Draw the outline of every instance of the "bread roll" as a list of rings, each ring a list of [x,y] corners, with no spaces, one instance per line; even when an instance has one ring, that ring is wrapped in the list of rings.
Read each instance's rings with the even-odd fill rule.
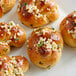
[[[27,71],[29,67],[29,63],[27,59],[25,57],[19,56],[10,56],[12,57],[4,56],[0,56],[0,76],[24,76],[24,74],[23,73]]]
[[[0,52],[1,54],[5,54],[5,55],[9,53],[10,49],[10,46],[19,47],[20,47],[25,43],[26,39],[26,34],[24,30],[17,24],[17,25],[12,21],[11,20],[8,24],[6,23],[0,23]]]
[[[69,46],[75,48],[76,48],[76,11],[73,12],[68,15],[68,16],[63,19],[60,25],[60,30],[65,43]]]
[[[17,10],[19,20],[26,26],[31,27],[38,27],[43,26],[58,19],[59,17],[59,13],[58,6],[54,0],[20,0],[19,3]]]
[[[16,2],[16,0],[0,0],[0,16],[1,18],[3,14],[6,13],[11,10],[14,6]]]
[[[29,57],[32,62],[39,67],[48,69],[56,64],[59,60],[60,59],[63,47],[63,41],[61,35],[53,28],[43,27],[45,28],[38,28],[33,31],[31,35],[31,36],[27,42],[27,49]]]

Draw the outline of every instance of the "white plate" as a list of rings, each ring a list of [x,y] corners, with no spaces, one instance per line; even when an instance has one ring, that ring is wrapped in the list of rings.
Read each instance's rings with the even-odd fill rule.
[[[57,65],[52,68],[49,70],[45,70],[37,67],[32,63],[30,61],[28,57],[26,47],[26,42],[25,45],[21,48],[11,48],[11,53],[8,55],[22,55],[26,56],[30,63],[30,68],[25,74],[25,76],[76,76],[76,51],[73,51],[75,50],[65,45],[64,46],[63,53],[62,51],[62,56],[60,60]],[[76,0],[57,0],[55,1],[59,4],[60,16],[59,20],[58,20],[52,24],[47,25],[46,27],[51,27],[51,25],[56,28],[58,29],[59,27],[59,25],[62,19],[69,13],[75,10],[76,6]],[[22,25],[20,21],[18,19],[16,11],[17,5],[17,3],[14,8],[9,12],[3,16],[0,20],[0,22],[8,22],[12,20],[16,23],[20,24],[21,28],[22,26],[26,32],[27,36],[27,40],[30,35],[32,31],[33,30],[29,28],[24,26],[25,25]]]

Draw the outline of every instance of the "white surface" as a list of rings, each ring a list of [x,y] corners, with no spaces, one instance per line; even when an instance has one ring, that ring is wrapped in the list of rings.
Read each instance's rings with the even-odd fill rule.
[[[60,60],[57,65],[52,68],[49,70],[45,70],[37,67],[32,63],[30,61],[28,57],[26,47],[26,42],[25,45],[21,48],[11,48],[11,53],[8,55],[22,55],[27,56],[25,57],[29,60],[30,64],[30,68],[25,74],[25,76],[76,76],[76,51],[73,49],[65,45],[64,46],[63,53],[62,51],[62,56]],[[56,28],[58,28],[61,21],[66,15],[74,10],[75,10],[76,6],[76,0],[56,0],[59,5],[60,11],[60,16],[59,20],[58,20],[52,24],[45,26],[47,27],[51,27],[51,25]],[[26,27],[23,25],[21,23],[18,19],[16,11],[17,5],[17,3],[14,8],[8,13],[3,16],[0,20],[0,22],[8,22],[12,20],[16,23],[20,24],[21,28],[22,26],[26,32],[27,36],[27,38],[30,36],[32,29],[28,28],[29,27]]]

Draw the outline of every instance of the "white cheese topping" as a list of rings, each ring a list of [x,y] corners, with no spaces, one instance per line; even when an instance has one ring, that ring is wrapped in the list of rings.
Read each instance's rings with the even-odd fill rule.
[[[49,33],[47,29],[44,29],[37,31],[37,29],[34,29],[35,33],[40,36],[41,35],[46,35],[44,34]],[[51,27],[51,32],[56,32],[56,31],[55,27],[53,30]]]
[[[13,26],[17,26],[16,25],[12,20],[11,22],[10,20],[9,25]]]
[[[43,15],[39,13],[38,13],[34,16],[38,18],[43,17]]]
[[[59,51],[59,49],[62,49],[57,46],[59,45],[55,43],[57,42],[51,41],[53,40],[48,38],[47,41],[45,36],[45,38],[41,37],[40,38],[40,39],[37,44],[37,47],[44,46],[46,46],[47,49],[52,49],[54,51]]]
[[[66,20],[66,24],[70,23],[68,22],[70,21]]]
[[[56,43],[54,42],[52,42],[52,47],[53,51],[57,51],[58,49],[57,50],[58,47]]]
[[[74,13],[73,17],[76,17],[76,13]]]
[[[71,34],[72,34],[72,36],[75,40],[76,38],[76,27],[74,27],[74,30],[68,30],[68,33]]]
[[[4,63],[7,65],[5,66],[9,65],[8,68],[10,69],[6,69],[5,71],[5,69],[1,69],[1,71],[4,71],[5,75],[8,76],[24,76],[23,71],[21,67],[17,67],[18,63],[17,65],[17,61],[16,61],[14,56],[9,57],[11,58],[9,63],[7,64],[8,63]],[[23,62],[24,61],[19,61],[22,66]],[[2,61],[0,61],[0,65],[2,65]],[[6,59],[5,58],[5,60],[6,60]],[[6,67],[6,68],[7,68],[7,67]]]
[[[35,9],[37,13],[38,12],[40,11],[36,8],[38,7],[33,5],[28,5],[27,3],[26,7],[26,11],[27,9],[29,13],[32,13]]]
[[[2,61],[0,61],[0,65],[2,65]]]
[[[49,10],[51,9],[47,8],[48,11],[51,11]]]
[[[1,45],[8,45],[8,44],[4,42],[0,42]]]
[[[20,33],[21,30],[17,26],[19,26],[18,24],[17,25],[12,21],[9,22],[9,24],[5,24],[4,22],[1,26],[2,29],[6,29],[6,35],[9,35],[10,38],[6,42],[0,42],[0,44],[2,44],[2,45],[8,45],[9,43],[13,41],[11,40],[13,38],[15,39],[15,42],[17,42],[18,41],[18,38],[17,37],[21,35]],[[19,30],[19,32],[17,32],[14,34],[14,37],[13,34],[11,33],[11,31],[14,26],[14,28]],[[1,33],[1,36],[4,36],[5,33]],[[0,31],[3,31],[0,29]],[[13,37],[12,37],[13,36]]]

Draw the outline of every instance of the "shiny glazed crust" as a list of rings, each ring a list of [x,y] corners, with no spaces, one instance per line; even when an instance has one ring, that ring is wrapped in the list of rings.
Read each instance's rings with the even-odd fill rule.
[[[9,53],[10,49],[10,46],[19,47],[20,47],[25,43],[26,39],[26,34],[24,30],[18,25],[14,24],[14,22],[13,21],[9,22],[9,24],[5,23],[0,23],[0,55],[6,54],[5,55]]]
[[[27,59],[25,57],[19,56],[10,56],[12,57],[4,56],[0,56],[0,76],[10,76],[8,75],[13,76],[24,76],[24,74],[23,73],[27,71],[29,67],[29,63]]]
[[[1,18],[3,14],[6,13],[11,10],[14,6],[16,2],[16,0],[0,0],[0,14],[1,12],[0,16]]]
[[[66,17],[64,18],[60,25],[60,30],[65,43],[70,46],[74,48],[76,48],[76,11],[75,11],[71,13]]]
[[[38,28],[32,32],[31,36],[27,42],[27,50],[30,60],[36,65],[43,68],[48,68],[48,69],[56,64],[59,60],[61,56],[61,54],[63,47],[63,41],[61,36],[58,32],[53,29],[55,28],[50,28],[47,27],[43,28]],[[39,41],[42,40],[42,42]]]
[[[43,26],[49,23],[50,22],[52,22],[58,19],[59,17],[59,13],[58,6],[54,0],[20,0],[19,3],[17,10],[19,20],[25,25],[29,27],[38,27]]]

